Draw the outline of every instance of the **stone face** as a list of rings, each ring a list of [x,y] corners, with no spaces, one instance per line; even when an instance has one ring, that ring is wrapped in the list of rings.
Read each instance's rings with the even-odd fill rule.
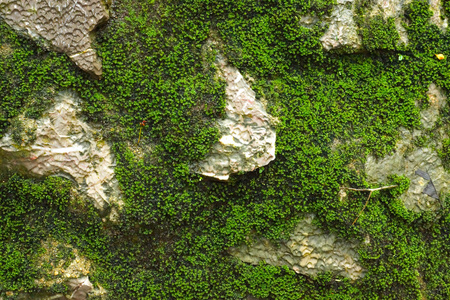
[[[239,71],[234,67],[228,64],[225,58],[219,54],[216,63],[220,78],[226,81],[226,95],[227,99],[226,108],[226,118],[218,122],[218,126],[222,135],[218,143],[215,144],[204,160],[193,166],[193,170],[197,173],[223,180],[227,180],[232,173],[245,172],[252,171],[262,166],[266,165],[275,158],[275,147],[276,133],[272,126],[274,119],[266,111],[262,103],[255,98],[255,93],[250,87]]]
[[[91,49],[91,39],[90,34],[98,24],[104,22],[109,18],[109,14],[101,0],[0,0],[0,15],[6,22],[16,30],[23,31],[31,37],[35,39],[44,39],[46,45],[59,52],[63,52],[70,56],[75,63],[82,69],[98,76],[102,75],[101,63],[94,50]]]
[[[20,125],[19,134],[9,131],[0,141],[0,161],[2,166],[37,177],[53,175],[57,175],[70,178],[77,183],[79,187],[88,196],[93,199],[97,208],[102,209],[106,207],[107,203],[114,202],[120,203],[118,192],[118,183],[114,176],[114,164],[109,145],[102,141],[99,134],[87,124],[76,117],[79,109],[76,96],[69,92],[57,95],[55,106],[49,110],[45,116],[37,121],[21,117],[17,121]]]
[[[354,17],[354,0],[338,0],[330,16],[324,20],[329,26],[327,31],[320,39],[323,47],[328,50],[339,48],[346,46],[355,49],[361,48],[361,39],[358,33],[358,29],[353,17]]]
[[[249,246],[245,245],[229,249],[230,254],[238,258],[244,262],[256,265],[263,261],[268,264],[276,266],[287,266],[292,269],[297,273],[314,276],[321,272],[331,271],[333,274],[348,277],[355,280],[363,277],[365,271],[358,263],[359,256],[356,249],[358,244],[340,239],[335,235],[324,231],[312,224],[314,216],[310,214],[299,223],[291,234],[290,239],[286,242],[282,242],[279,248],[266,239],[260,239]]]
[[[373,183],[383,184],[387,183],[389,175],[402,175],[410,178],[410,186],[407,192],[406,192],[399,197],[404,203],[406,208],[417,212],[427,210],[436,210],[440,208],[440,203],[439,199],[433,198],[427,191],[430,187],[430,180],[435,187],[437,195],[450,192],[450,173],[445,170],[441,160],[437,152],[442,146],[442,138],[448,138],[448,128],[436,128],[435,133],[439,137],[432,140],[427,146],[421,147],[414,145],[414,140],[424,136],[423,130],[408,130],[404,128],[400,129],[401,138],[397,144],[396,148],[393,154],[378,159],[370,155],[367,157],[365,168],[368,182]],[[428,92],[429,102],[429,107],[421,112],[421,123],[424,130],[429,130],[433,128],[439,117],[439,110],[443,108],[446,104],[446,98],[442,90],[431,84]],[[424,176],[424,172],[430,177]]]
[[[390,18],[394,18],[395,26],[400,37],[400,42],[407,45],[409,41],[406,30],[403,25],[405,21],[404,14],[405,10],[413,0],[376,0],[371,10],[371,16],[380,15],[385,19]]]
[[[355,6],[360,4],[364,1],[358,0],[338,0],[330,16],[326,16],[322,21],[323,26],[329,26],[327,31],[320,39],[323,47],[327,50],[338,49],[345,47],[355,50],[362,49],[362,41],[359,32],[359,28],[355,21],[356,18],[365,19],[377,16],[382,16],[385,21],[389,18],[393,18],[396,29],[400,37],[399,44],[408,45],[408,37],[404,25],[407,21],[404,16],[405,11],[413,0],[374,0],[370,1],[370,6],[364,16],[356,15],[357,13]],[[448,26],[448,18],[442,18],[443,10],[441,0],[429,0],[430,9],[433,13],[430,22],[436,25],[444,32]],[[310,27],[307,24],[300,23],[306,27]]]
[[[60,300],[73,299],[83,300],[88,298],[88,294],[101,299],[105,299],[107,295],[107,291],[97,283],[94,289],[94,285],[90,282],[88,275],[92,272],[93,263],[80,253],[78,249],[71,246],[71,245],[59,242],[49,237],[48,239],[41,241],[42,251],[37,251],[32,261],[35,268],[39,270],[39,275],[34,281],[36,285],[40,289],[40,293],[19,293],[18,299],[29,299],[38,300],[58,299]],[[56,294],[51,288],[56,284],[66,284],[68,288],[67,294]]]
[[[45,252],[40,253],[35,260],[36,267],[43,272],[45,271],[47,276],[44,276],[35,280],[35,283],[42,288],[48,288],[57,283],[63,283],[69,280],[75,280],[81,277],[87,276],[90,272],[92,262],[88,259],[80,254],[78,250],[67,244],[63,244],[51,238],[41,242],[41,245]]]
[[[431,23],[439,27],[442,31],[446,31],[446,30],[448,26],[448,18],[446,17],[442,17],[443,13],[443,9],[442,5],[441,0],[429,0],[430,9],[432,10],[433,14],[430,20]]]

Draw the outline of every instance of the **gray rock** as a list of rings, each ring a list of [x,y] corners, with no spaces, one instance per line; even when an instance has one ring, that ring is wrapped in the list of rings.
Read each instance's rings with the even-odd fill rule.
[[[419,147],[414,144],[414,139],[423,136],[423,132],[419,130],[409,130],[400,128],[401,138],[398,142],[393,154],[378,159],[373,156],[369,155],[366,160],[365,167],[368,183],[385,184],[388,180],[388,176],[394,174],[408,177],[410,180],[410,186],[407,192],[401,195],[400,198],[407,208],[416,212],[430,210],[436,210],[440,208],[439,194],[440,195],[450,192],[450,173],[445,170],[441,160],[437,152],[442,146],[442,139],[447,137],[447,130],[443,128],[437,128],[436,131],[439,137],[432,140],[426,147]],[[435,84],[431,84],[428,93],[430,107],[420,112],[422,126],[426,129],[432,129],[439,117],[439,110],[443,108],[446,104],[446,98],[442,90],[437,88]]]
[[[329,26],[327,31],[320,39],[323,47],[327,50],[341,48],[345,46],[355,49],[361,48],[361,39],[358,33],[358,29],[354,19],[354,0],[339,0],[335,6],[330,16],[324,20]],[[347,8],[350,3],[351,9]]]
[[[262,103],[256,99],[254,92],[238,70],[229,64],[224,57],[218,53],[216,63],[219,78],[225,80],[227,85],[225,90],[227,99],[226,108],[226,118],[218,121],[218,126],[222,136],[219,141],[212,148],[210,152],[205,159],[192,166],[192,170],[197,173],[222,180],[227,180],[230,174],[241,172],[253,171],[258,168],[266,165],[275,158],[275,146],[276,134],[273,126],[275,119],[267,113]]]
[[[447,30],[448,24],[448,18],[446,17],[442,17],[443,13],[442,1],[440,0],[429,0],[430,9],[432,10],[433,14],[430,20],[431,23],[437,26],[444,32]]]
[[[362,49],[362,41],[359,35],[359,28],[355,21],[358,18],[363,20],[377,16],[382,16],[384,20],[389,18],[393,18],[396,29],[400,37],[399,44],[408,45],[408,37],[404,25],[407,21],[404,16],[405,11],[413,0],[374,0],[370,1],[371,6],[365,13],[365,15],[356,15],[355,5],[361,3],[361,0],[338,0],[332,11],[331,15],[322,19],[323,26],[329,26],[327,31],[320,39],[323,47],[327,50],[336,49],[347,47],[354,50]],[[428,0],[433,15],[430,19],[430,23],[434,24],[440,28],[444,33],[448,26],[448,19],[442,17],[443,11],[441,0]],[[306,27],[311,27],[311,24],[318,21],[305,16],[300,19],[305,21],[299,23]]]
[[[46,45],[56,51],[65,53],[82,69],[97,76],[102,74],[101,63],[94,50],[91,49],[91,34],[95,27],[109,18],[109,13],[101,0],[0,0],[0,17],[4,18],[5,22],[15,29],[24,32],[31,37],[37,40],[44,39]]]
[[[348,277],[355,280],[363,277],[365,271],[358,263],[359,259],[356,248],[359,247],[357,243],[344,240],[331,233],[327,233],[312,224],[314,215],[307,215],[296,227],[290,235],[290,239],[286,242],[282,242],[279,248],[266,239],[258,239],[250,245],[243,245],[229,249],[229,253],[243,261],[257,266],[262,261],[268,264],[276,266],[287,266],[292,269],[297,273],[314,276],[321,272],[331,271],[333,274]]]
[[[40,177],[54,175],[58,175],[72,179],[86,195],[93,199],[97,208],[104,209],[109,202],[121,203],[117,180],[114,175],[114,161],[111,155],[109,145],[102,140],[97,132],[84,122],[77,118],[77,114],[80,110],[78,106],[78,99],[74,94],[68,92],[59,94],[56,98],[56,104],[46,113],[44,117],[36,121],[19,116],[18,121],[21,125],[23,139],[14,138],[12,129],[0,140],[0,161],[2,166],[34,176]]]

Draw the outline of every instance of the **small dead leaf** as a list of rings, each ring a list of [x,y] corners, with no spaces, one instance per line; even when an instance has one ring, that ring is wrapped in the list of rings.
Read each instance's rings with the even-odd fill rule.
[[[446,57],[442,54],[435,54],[436,56],[439,60],[442,60]]]

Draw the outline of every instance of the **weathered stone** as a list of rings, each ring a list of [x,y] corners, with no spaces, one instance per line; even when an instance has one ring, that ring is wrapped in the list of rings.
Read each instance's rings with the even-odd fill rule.
[[[278,266],[286,265],[297,273],[314,276],[321,272],[325,272],[330,271],[335,274],[351,278],[355,280],[363,277],[365,271],[358,263],[358,256],[356,248],[359,244],[338,238],[335,234],[325,232],[319,228],[312,224],[314,216],[309,214],[299,223],[291,234],[290,239],[286,242],[282,242],[279,248],[266,239],[259,239],[249,246],[243,245],[229,249],[230,254],[238,258],[244,262],[256,265],[263,261],[271,265]]]
[[[405,18],[405,11],[413,0],[374,0],[370,2],[371,6],[368,10],[365,15],[356,15],[355,5],[362,0],[338,0],[330,16],[327,16],[322,19],[323,26],[328,26],[326,33],[322,36],[320,40],[324,48],[327,50],[343,48],[348,48],[352,51],[362,49],[362,40],[359,34],[360,28],[355,22],[356,17],[363,21],[376,16],[381,16],[385,21],[389,18],[393,18],[396,29],[400,37],[399,44],[407,45],[409,41],[404,24],[408,22]],[[430,23],[434,24],[440,28],[444,33],[448,26],[448,19],[442,17],[443,11],[441,0],[429,0],[430,10],[434,13],[430,19]],[[300,24],[309,28],[311,24],[318,21],[308,16],[301,18]]]
[[[101,0],[0,0],[0,15],[6,22],[16,30],[23,31],[31,37],[37,40],[43,38],[46,45],[59,52],[63,52],[70,56],[75,63],[81,68],[97,76],[102,75],[101,63],[96,54],[91,48],[91,33],[97,25],[105,21],[109,18],[109,13]]]
[[[406,30],[403,25],[405,21],[404,14],[405,10],[412,1],[413,0],[376,0],[370,12],[369,17],[373,17],[377,15],[381,15],[385,20],[389,18],[393,18],[396,29],[400,37],[400,43],[407,45],[409,41]]]
[[[104,209],[107,203],[115,202],[120,204],[117,181],[114,176],[114,164],[109,145],[102,140],[97,132],[77,117],[79,109],[76,96],[69,92],[62,93],[57,97],[55,106],[47,112],[45,116],[37,121],[21,117],[14,121],[20,123],[19,134],[11,130],[0,140],[0,158],[2,166],[34,176],[42,176],[57,175],[68,177],[77,183],[81,189],[85,191],[86,195],[93,199],[97,208]]]
[[[437,26],[444,32],[445,32],[448,26],[448,18],[446,17],[442,17],[443,13],[443,9],[441,0],[429,0],[430,9],[432,10],[433,14],[430,20],[431,23]]]
[[[275,146],[276,134],[273,128],[274,118],[267,113],[262,103],[256,99],[254,92],[238,70],[229,64],[224,57],[218,53],[216,63],[220,78],[226,81],[226,93],[227,101],[225,110],[226,112],[226,118],[218,121],[218,126],[222,136],[219,141],[212,148],[210,152],[205,159],[192,167],[193,171],[210,177],[214,177],[221,180],[227,180],[232,173],[245,172],[252,171],[262,166],[266,165],[275,158]]]
[[[38,293],[20,293],[18,299],[49,300],[48,299],[68,300],[66,299],[80,300],[87,299],[87,294],[98,297],[102,299],[106,298],[107,292],[103,287],[98,284],[94,287],[90,281],[88,276],[91,272],[92,262],[81,254],[77,249],[68,244],[62,243],[50,238],[41,242],[42,251],[36,252],[32,262],[35,268],[39,270],[39,276],[33,281],[40,290]],[[56,294],[50,290],[56,284],[64,284],[68,286],[68,294]]]
[[[361,39],[358,33],[358,29],[354,19],[354,0],[338,0],[330,16],[324,19],[325,23],[329,24],[328,30],[320,39],[323,47],[328,50],[345,47],[356,49],[361,48]],[[352,8],[348,8],[349,5]]]
[[[63,244],[51,238],[41,242],[41,246],[44,250],[43,252],[38,254],[34,260],[37,269],[38,269],[45,273],[43,277],[35,279],[36,285],[43,289],[51,287],[54,283],[64,283],[71,279],[76,279],[87,276],[90,272],[92,262],[80,254],[78,250],[67,244]],[[49,270],[48,267],[52,267]]]
[[[445,170],[441,160],[437,152],[442,146],[442,138],[448,138],[447,131],[442,128],[437,128],[435,133],[441,137],[431,140],[427,146],[419,147],[414,144],[414,140],[423,136],[422,130],[408,130],[402,127],[400,130],[401,138],[398,142],[393,154],[378,159],[373,156],[369,155],[366,161],[365,168],[368,182],[373,183],[385,184],[388,180],[388,176],[393,174],[407,176],[410,180],[410,186],[407,192],[401,195],[400,198],[408,209],[416,211],[436,210],[440,208],[440,201],[436,197],[432,197],[429,190],[430,181],[436,190],[438,195],[450,192],[450,173]],[[437,88],[435,84],[431,84],[428,92],[429,102],[429,107],[421,112],[421,123],[424,129],[432,129],[439,117],[439,110],[443,108],[446,104],[446,97],[442,90]],[[426,172],[430,179],[422,175],[421,172]]]

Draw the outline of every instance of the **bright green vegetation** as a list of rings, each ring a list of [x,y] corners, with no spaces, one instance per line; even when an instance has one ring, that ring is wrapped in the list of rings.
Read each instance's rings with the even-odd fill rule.
[[[450,33],[443,34],[427,21],[431,14],[425,1],[413,1],[408,12],[410,46],[397,50],[392,20],[372,19],[362,33],[367,53],[350,55],[324,52],[318,40],[326,28],[304,29],[296,20],[306,13],[318,15],[329,13],[331,1],[208,0],[116,1],[112,9],[115,17],[98,33],[96,48],[103,60],[104,72],[102,80],[96,81],[74,67],[66,56],[43,50],[0,23],[0,44],[13,48],[10,54],[0,54],[0,129],[2,133],[11,124],[10,119],[22,112],[37,119],[49,104],[48,89],[61,90],[67,88],[77,91],[84,101],[83,112],[88,121],[102,123],[105,138],[112,143],[117,161],[116,173],[123,191],[125,206],[118,224],[103,223],[92,208],[80,204],[68,181],[52,178],[40,181],[13,176],[0,183],[0,291],[36,291],[35,279],[41,271],[32,265],[42,241],[49,237],[77,248],[94,263],[89,278],[108,290],[111,299],[243,299],[248,295],[271,299],[449,299],[450,269],[446,266],[450,256],[450,198],[443,199],[444,206],[439,212],[418,214],[407,211],[397,197],[408,188],[409,181],[399,176],[385,184],[399,184],[397,188],[373,194],[368,206],[355,225],[350,226],[364,204],[368,193],[353,192],[342,203],[337,196],[340,186],[365,187],[361,169],[366,153],[385,155],[394,148],[400,126],[411,128],[420,124],[415,100],[425,103],[428,85],[433,81],[448,93],[450,86],[449,60],[436,60],[435,53],[450,54]],[[189,164],[203,157],[219,136],[212,124],[224,114],[224,83],[216,80],[212,59],[202,56],[202,47],[210,34],[222,41],[225,54],[236,67],[254,78],[253,89],[268,101],[270,113],[281,120],[277,130],[277,159],[269,165],[255,172],[234,176],[226,183],[207,180],[189,172]],[[301,213],[314,212],[320,226],[349,239],[370,240],[369,244],[361,244],[360,254],[362,263],[368,271],[364,279],[354,282],[325,273],[313,279],[284,268],[262,265],[254,267],[242,263],[226,254],[228,248],[243,242],[250,233],[276,239],[286,237]],[[139,160],[125,142],[136,144],[141,120],[147,120],[140,145],[152,145],[152,151]],[[64,286],[56,286],[55,291],[63,290]]]

